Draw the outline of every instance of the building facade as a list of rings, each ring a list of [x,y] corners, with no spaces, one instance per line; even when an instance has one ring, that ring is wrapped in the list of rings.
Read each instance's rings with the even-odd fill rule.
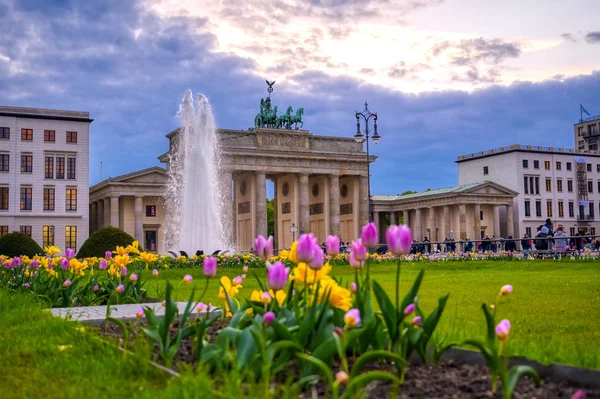
[[[579,151],[598,151],[600,138],[600,115],[595,115],[593,116],[588,116],[584,118],[582,117],[574,126],[574,137],[575,147]]]
[[[78,249],[88,237],[89,151],[90,118],[88,112],[56,110],[0,106],[0,236],[15,231],[20,231],[32,237],[40,246],[55,245],[63,249],[67,248]]]
[[[551,218],[556,224],[563,224],[568,235],[574,235],[578,233],[596,234],[600,225],[600,152],[594,151],[581,152],[573,149],[516,145],[461,156],[457,158],[459,181],[459,185],[468,184],[484,180],[492,181],[518,193],[514,199],[512,219],[514,223],[513,231],[518,235],[535,235],[539,225],[543,224],[546,218]],[[500,209],[500,220],[510,220],[510,215],[506,214],[507,209]]]

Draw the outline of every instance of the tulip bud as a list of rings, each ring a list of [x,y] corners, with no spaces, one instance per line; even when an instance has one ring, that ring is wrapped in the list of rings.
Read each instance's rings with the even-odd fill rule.
[[[329,235],[326,240],[326,251],[329,256],[334,256],[339,254],[340,252],[340,241],[338,236],[335,236]]]
[[[495,330],[497,338],[503,341],[507,340],[510,332],[511,326],[510,320],[504,319],[497,325]]]
[[[270,326],[273,322],[275,319],[275,314],[272,312],[266,312],[263,316],[263,322],[266,326]]]
[[[351,309],[345,314],[344,318],[344,322],[347,327],[354,327],[360,324],[361,322],[360,312],[359,309]]]
[[[349,378],[348,374],[344,371],[340,371],[336,373],[335,378],[336,382],[337,382],[340,384],[345,384],[348,382]]]
[[[415,309],[415,305],[411,303],[404,309],[403,313],[407,316],[413,313]]]
[[[373,248],[377,246],[378,242],[378,236],[376,224],[372,222],[363,227],[361,237],[363,245],[368,248]]]
[[[512,285],[506,285],[502,286],[500,291],[501,293],[501,295],[506,296],[510,295],[512,293],[513,289]]]
[[[299,262],[309,263],[313,260],[314,256],[314,249],[317,244],[316,238],[311,234],[304,234],[299,238],[296,250],[296,257]]]

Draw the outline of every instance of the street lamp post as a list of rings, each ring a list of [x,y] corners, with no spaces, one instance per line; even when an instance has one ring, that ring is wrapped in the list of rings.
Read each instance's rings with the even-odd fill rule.
[[[378,144],[381,138],[377,130],[377,120],[378,118],[377,113],[371,113],[368,108],[368,103],[365,101],[365,109],[361,112],[356,111],[357,131],[354,137],[355,141],[358,143],[366,142],[368,181],[368,218],[369,222],[372,222],[371,204],[370,175],[370,164],[369,141],[369,121],[373,118],[374,126],[373,130],[374,132],[372,139],[374,144]],[[361,131],[360,120],[361,116],[365,123],[364,136]]]

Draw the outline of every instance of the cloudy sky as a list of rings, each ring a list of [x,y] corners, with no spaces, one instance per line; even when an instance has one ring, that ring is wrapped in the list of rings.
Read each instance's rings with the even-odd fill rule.
[[[600,15],[597,0],[282,0],[142,0],[136,1],[0,0],[0,104],[5,105],[86,110],[92,114],[91,183],[99,182],[101,160],[105,178],[160,164],[155,158],[168,148],[164,134],[177,127],[176,110],[187,87],[210,98],[219,128],[246,129],[251,126],[261,97],[266,94],[265,79],[275,80],[274,104],[305,108],[305,127],[315,134],[349,136],[355,133],[354,110],[361,110],[365,99],[378,114],[382,143],[373,150],[379,158],[372,169],[374,194],[395,194],[402,191],[444,187],[456,184],[456,156],[513,143],[573,147],[572,131],[581,103],[593,114],[600,114]]]

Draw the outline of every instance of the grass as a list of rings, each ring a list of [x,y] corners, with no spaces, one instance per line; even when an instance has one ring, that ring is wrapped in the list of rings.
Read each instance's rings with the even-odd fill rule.
[[[466,338],[484,337],[484,317],[480,307],[482,303],[493,303],[502,285],[511,283],[515,289],[511,296],[502,298],[498,313],[499,320],[504,317],[511,321],[512,327],[509,351],[514,355],[524,356],[545,363],[558,363],[600,369],[600,331],[597,326],[600,321],[600,266],[597,262],[572,260],[552,261],[493,261],[402,263],[402,293],[407,293],[421,267],[427,271],[419,295],[422,306],[428,313],[437,305],[437,299],[446,292],[450,292],[450,298],[438,330],[437,339],[459,342]],[[161,271],[159,277],[147,285],[151,295],[164,290],[165,281],[169,280],[174,285],[176,298],[183,301],[188,299],[194,286],[198,297],[203,290],[205,282],[201,269],[173,269]],[[371,274],[391,294],[395,288],[395,263],[372,265]],[[251,269],[237,299],[249,298],[251,291],[259,287],[253,276],[253,271],[264,281],[267,272],[263,269]],[[212,279],[204,301],[220,306],[222,301],[218,299],[219,279]],[[336,266],[331,273],[347,283],[354,280],[353,270],[348,267]],[[219,276],[226,275],[231,278],[242,273],[241,269],[219,269]],[[190,274],[195,278],[190,285],[181,285],[184,274]]]

